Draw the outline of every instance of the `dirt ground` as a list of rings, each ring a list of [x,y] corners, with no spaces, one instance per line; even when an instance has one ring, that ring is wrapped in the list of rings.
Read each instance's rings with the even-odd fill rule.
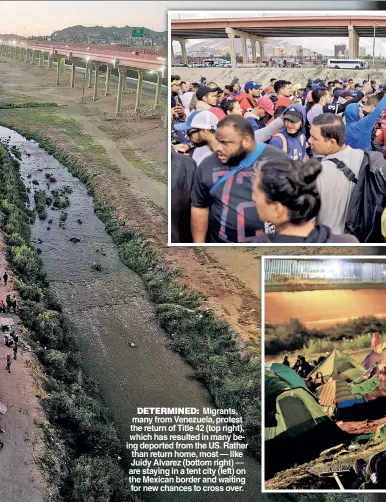
[[[61,85],[56,86],[56,72],[30,65],[26,79],[26,63],[3,58],[6,62],[0,65],[0,86],[8,95],[2,100],[47,100],[66,105],[60,112],[63,116],[73,118],[98,144],[103,146],[109,157],[120,169],[119,173],[90,165],[85,166],[88,171],[101,177],[100,193],[116,207],[119,218],[132,227],[140,228],[153,238],[171,266],[179,268],[184,275],[182,280],[194,289],[200,290],[206,297],[205,307],[213,310],[228,321],[250,347],[256,349],[259,345],[260,305],[260,258],[263,253],[276,254],[304,254],[305,248],[206,248],[167,248],[167,231],[165,210],[167,198],[167,186],[162,180],[166,181],[167,147],[167,131],[164,126],[164,108],[161,112],[152,109],[154,96],[144,95],[142,101],[143,105],[138,115],[133,112],[135,95],[129,91],[124,94],[122,105],[122,117],[114,118],[116,87],[114,82],[111,87],[111,95],[104,98],[102,81],[100,85],[100,97],[96,102],[92,102],[92,89],[82,89],[83,78],[75,80],[75,90],[69,87],[70,71],[63,76]],[[309,248],[310,254],[348,254],[354,252],[360,255],[360,247],[354,251],[347,248]],[[57,130],[53,127],[47,131],[50,136],[57,138],[60,146],[66,147],[66,141],[59,137]]]
[[[17,360],[13,360],[13,350],[5,346],[3,336],[0,332],[0,399],[7,407],[6,415],[0,415],[0,426],[5,432],[0,434],[0,440],[4,442],[4,446],[0,451],[0,483],[1,489],[0,500],[10,502],[43,502],[49,493],[48,485],[38,465],[38,459],[44,455],[44,442],[36,422],[42,422],[43,414],[36,396],[36,385],[33,375],[33,368],[35,364],[30,353],[19,348]],[[0,296],[4,300],[7,293],[12,293],[12,274],[8,269],[4,259],[2,238],[0,233]],[[11,373],[5,370],[7,353],[12,355]],[[17,315],[0,314],[0,317],[12,317],[16,323],[15,331],[20,333]],[[5,286],[2,277],[6,269],[9,276],[8,286]]]

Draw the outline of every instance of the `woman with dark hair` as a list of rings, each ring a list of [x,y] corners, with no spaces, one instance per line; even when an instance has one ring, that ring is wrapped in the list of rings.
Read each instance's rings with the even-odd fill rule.
[[[236,114],[237,115],[243,115],[243,111],[241,107],[239,102],[233,97],[229,97],[229,98],[225,97],[221,102],[219,107],[223,110],[226,115]]]
[[[280,158],[263,163],[256,175],[253,186],[253,196],[259,216],[262,221],[268,222],[275,227],[275,233],[268,235],[264,234],[256,238],[256,242],[297,243],[297,242],[318,243],[358,243],[357,239],[351,235],[332,235],[330,229],[323,225],[317,225],[315,220],[320,210],[321,200],[316,184],[316,180],[322,169],[321,163],[313,158],[303,164],[288,157],[284,159]]]

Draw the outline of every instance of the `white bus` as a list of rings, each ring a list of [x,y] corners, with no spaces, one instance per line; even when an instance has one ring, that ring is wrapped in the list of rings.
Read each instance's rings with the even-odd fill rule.
[[[330,58],[327,62],[327,67],[331,68],[342,69],[367,69],[368,67],[368,62],[360,59],[336,59]]]

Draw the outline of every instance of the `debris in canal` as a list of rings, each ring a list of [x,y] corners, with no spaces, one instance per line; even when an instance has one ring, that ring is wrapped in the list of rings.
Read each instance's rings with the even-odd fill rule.
[[[81,239],[74,237],[70,238],[69,241],[71,241],[73,243],[77,243],[81,241]]]
[[[98,271],[102,271],[102,267],[101,264],[97,263],[94,262],[91,267],[92,269],[93,270]]]
[[[77,219],[76,221],[78,224],[82,224],[83,223],[81,219]]]

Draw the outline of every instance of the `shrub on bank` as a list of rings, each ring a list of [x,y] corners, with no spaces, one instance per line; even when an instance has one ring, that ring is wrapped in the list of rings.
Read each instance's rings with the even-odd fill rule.
[[[54,309],[57,304],[49,291],[41,270],[42,264],[35,251],[29,246],[31,217],[25,205],[26,201],[24,187],[21,182],[17,163],[9,156],[4,148],[0,146],[0,225],[5,234],[8,260],[19,278],[15,282],[15,287],[18,291],[22,300],[19,311],[22,322],[29,329],[33,347],[45,371],[45,389],[47,394],[41,398],[41,403],[51,423],[55,425],[55,431],[43,424],[48,452],[41,461],[49,470],[50,482],[50,490],[57,502],[63,502],[68,500],[100,500],[94,497],[99,491],[99,479],[114,479],[112,471],[119,480],[118,485],[125,485],[126,481],[125,474],[117,459],[122,453],[116,431],[95,387],[82,373],[79,354],[75,337],[69,330],[60,311]],[[81,462],[77,463],[85,454],[98,457],[98,470],[94,473],[92,459],[88,464],[90,470],[87,482],[81,484],[82,497],[74,491],[82,482],[79,477]],[[128,489],[120,499],[119,490],[114,488],[108,502],[138,501]]]
[[[157,317],[162,328],[170,335],[173,347],[181,353],[193,367],[210,392],[217,406],[224,408],[235,408],[240,415],[249,419],[246,425],[246,440],[257,458],[260,459],[260,370],[256,361],[242,355],[236,341],[236,337],[229,326],[219,320],[210,312],[199,310],[203,297],[200,293],[189,289],[178,281],[178,274],[168,268],[146,234],[120,225],[115,217],[113,207],[94,197],[94,212],[105,223],[106,229],[117,246],[120,257],[123,263],[137,273],[143,280],[150,298],[157,306]],[[18,132],[29,139],[35,139],[46,151],[52,151],[55,158],[67,167],[72,174],[77,177],[87,186],[89,194],[95,195],[92,178],[67,154],[57,150],[55,145],[48,138],[19,129]],[[217,374],[209,373],[204,369],[208,365],[213,366]],[[215,364],[217,356],[224,357],[224,364]]]

